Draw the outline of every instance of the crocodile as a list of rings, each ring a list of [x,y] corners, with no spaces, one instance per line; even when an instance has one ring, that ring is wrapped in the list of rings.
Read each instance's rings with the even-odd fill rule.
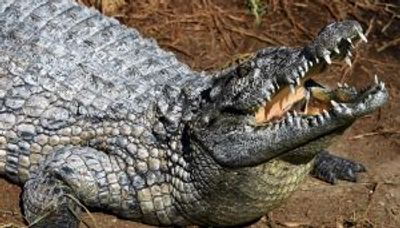
[[[21,199],[23,212],[28,224],[33,227],[79,227],[82,212],[87,209],[105,211],[119,217],[157,226],[231,226],[251,223],[284,202],[310,174],[330,183],[335,183],[339,180],[356,181],[358,173],[366,170],[362,164],[333,155],[325,149],[359,118],[382,107],[388,99],[388,93],[384,83],[377,78],[366,88],[358,90],[348,85],[328,86],[317,82],[313,76],[323,72],[334,61],[344,61],[351,65],[351,52],[356,42],[367,41],[361,26],[357,21],[347,20],[332,23],[323,28],[313,40],[303,47],[267,47],[257,51],[247,59],[217,72],[194,71],[178,60],[172,53],[161,49],[154,40],[142,37],[137,31],[70,0],[0,0],[0,175],[23,188]]]

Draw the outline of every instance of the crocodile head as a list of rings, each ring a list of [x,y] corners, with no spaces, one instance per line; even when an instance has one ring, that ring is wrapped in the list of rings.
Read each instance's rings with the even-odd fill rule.
[[[336,89],[322,86],[313,80],[314,76],[324,71],[331,64],[332,60],[343,61],[351,65],[350,58],[354,43],[360,40],[367,42],[360,25],[357,21],[344,21],[330,24],[321,30],[317,37],[308,45],[302,48],[267,48],[258,52],[249,59],[224,71],[216,78],[212,87],[205,94],[206,104],[194,128],[193,137],[197,144],[205,150],[209,151],[218,162],[224,165],[234,167],[240,167],[260,164],[327,136],[346,128],[358,118],[372,112],[382,106],[389,97],[384,83],[380,82],[378,78],[366,88],[358,91],[354,88],[347,85],[339,85]]]

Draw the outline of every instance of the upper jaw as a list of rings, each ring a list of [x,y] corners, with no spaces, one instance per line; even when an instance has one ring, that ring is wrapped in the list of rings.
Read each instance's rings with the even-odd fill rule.
[[[296,60],[292,60],[290,65],[280,66],[285,69],[283,78],[279,78],[274,81],[278,82],[272,85],[265,94],[264,101],[268,102],[272,99],[273,96],[285,87],[289,88],[292,93],[295,92],[296,87],[298,87],[314,74],[322,72],[326,67],[328,65],[332,64],[332,60],[344,60],[351,67],[351,52],[354,47],[354,43],[360,40],[364,42],[368,42],[362,31],[361,25],[355,21],[344,21],[330,24],[322,30],[314,41],[301,50],[299,54],[295,56]],[[260,106],[265,105],[265,102],[260,102]]]

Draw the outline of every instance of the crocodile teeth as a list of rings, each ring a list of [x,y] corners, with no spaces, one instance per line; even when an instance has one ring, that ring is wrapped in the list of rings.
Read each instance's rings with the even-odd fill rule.
[[[314,63],[312,61],[308,61],[309,68],[310,67],[312,67]]]
[[[295,92],[295,86],[293,84],[289,84],[291,85],[289,86],[291,94],[294,94]]]
[[[320,124],[322,124],[324,121],[324,117],[320,114],[316,116],[317,119]]]
[[[304,61],[303,63],[303,67],[305,72],[308,72],[309,68],[308,67],[307,61]]]
[[[362,41],[364,41],[366,44],[368,41],[366,37],[361,31],[358,31],[358,34]]]
[[[301,118],[296,118],[294,119],[296,126],[300,128],[301,126]]]
[[[271,101],[271,96],[269,95],[267,95],[266,98],[268,101]],[[265,105],[264,104],[264,106],[265,106]]]
[[[385,87],[385,83],[384,82],[381,82],[380,81],[379,86],[382,91]]]
[[[323,114],[326,119],[331,117],[330,116],[330,115],[328,111],[324,109],[323,110]]]
[[[325,54],[323,57],[327,64],[328,62],[329,66],[332,62],[330,58],[329,54]]]
[[[354,46],[351,39],[349,38],[346,39],[352,48],[354,48]]]
[[[352,57],[352,55],[351,51],[347,51],[347,56]]]
[[[343,85],[342,84],[338,82],[337,85],[339,88],[343,87]]]
[[[379,80],[377,74],[376,76],[375,74],[374,79],[375,84],[379,84]]]
[[[318,126],[318,123],[316,118],[313,118],[311,121],[311,126],[315,127]]]
[[[335,47],[333,50],[335,53],[340,54],[340,51],[338,47]]]
[[[302,77],[302,79],[305,75],[305,73],[303,69],[301,68],[300,67],[299,72],[300,77]]]
[[[351,68],[352,65],[351,60],[347,55],[344,60],[345,60],[346,64],[350,66]]]
[[[296,83],[298,87],[300,84],[300,78],[296,78]]]
[[[298,116],[298,114],[296,110],[293,111],[293,116],[296,117]]]
[[[319,61],[319,58],[317,57],[316,56],[315,61],[318,65]]]
[[[348,88],[350,86],[346,83],[342,84],[344,85],[344,87]]]
[[[332,100],[330,101],[332,105],[332,106],[337,107],[339,107],[339,105],[336,101]]]

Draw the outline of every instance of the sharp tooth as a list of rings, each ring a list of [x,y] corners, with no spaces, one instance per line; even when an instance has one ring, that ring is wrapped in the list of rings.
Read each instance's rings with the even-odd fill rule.
[[[332,63],[330,58],[329,54],[325,54],[323,57],[326,62],[326,63],[331,64]]]
[[[348,88],[350,86],[346,83],[344,83],[344,86]]]
[[[347,51],[347,56],[352,57],[352,55],[351,51]]]
[[[339,88],[343,87],[343,85],[342,84],[338,82],[337,84]]]
[[[294,109],[293,114],[296,118],[298,115],[297,111],[295,110]]]
[[[315,127],[318,126],[318,123],[316,118],[313,118],[311,121],[311,125]]]
[[[312,61],[308,61],[308,65],[311,67],[312,67],[314,63]]]
[[[289,84],[291,85],[289,86],[291,94],[294,94],[295,92],[295,86],[293,84]]]
[[[333,49],[335,53],[340,54],[340,51],[338,47],[336,47]]]
[[[270,90],[271,94],[274,94],[276,90],[275,86],[272,84],[272,87],[271,85]]]
[[[380,89],[382,89],[382,91],[385,87],[385,83],[384,82],[380,82],[379,85]]]
[[[332,105],[332,106],[337,107],[339,107],[339,105],[336,101],[332,100],[330,101]]]
[[[300,78],[296,78],[296,83],[298,87],[300,84]]]
[[[301,126],[301,119],[300,118],[296,118],[294,119],[297,127],[300,128]]]
[[[366,44],[368,41],[366,37],[361,31],[358,31],[358,34],[362,41],[364,41]]]
[[[375,84],[379,84],[379,80],[377,74],[376,76],[375,74],[374,79]]]
[[[348,38],[346,39],[352,48],[354,48],[354,46],[350,38]]]
[[[308,72],[308,68],[309,70],[308,66],[307,61],[304,61],[303,63],[303,67],[305,72]]]
[[[347,55],[344,60],[345,60],[346,64],[350,66],[351,68],[352,65],[351,60]]]
[[[325,118],[329,118],[330,116],[328,111],[324,109],[323,110],[323,114]]]
[[[324,116],[323,118],[322,114],[318,114],[320,115],[317,115],[317,118],[321,125],[324,121]]]
[[[317,57],[316,56],[315,61],[318,65],[319,61],[319,58]]]
[[[269,95],[267,95],[266,98],[268,101],[271,101],[271,96]]]
[[[299,75],[303,78],[305,75],[305,73],[302,68],[299,72]]]

